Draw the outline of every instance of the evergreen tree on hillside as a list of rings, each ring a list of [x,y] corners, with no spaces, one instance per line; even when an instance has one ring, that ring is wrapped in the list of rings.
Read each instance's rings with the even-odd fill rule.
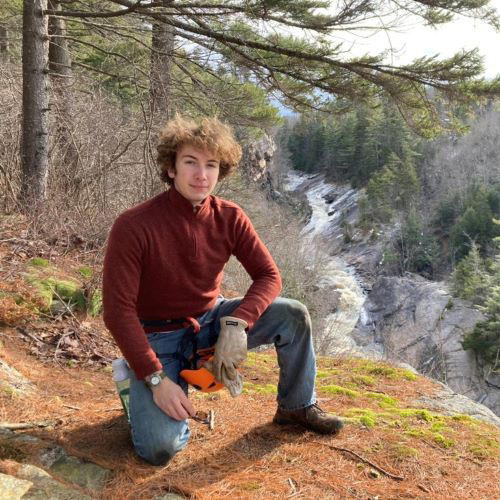
[[[464,349],[472,349],[488,363],[494,372],[500,372],[500,251],[497,252],[494,261],[484,280],[484,306],[479,308],[488,316],[485,321],[479,322],[469,334],[465,335],[462,344]],[[500,220],[493,219],[493,224],[497,227],[500,233]],[[495,237],[494,241],[500,250],[500,237]]]
[[[420,186],[414,165],[411,158],[408,154],[402,159],[398,157],[395,153],[391,153],[386,164],[383,168],[372,175],[366,189],[366,197],[367,201],[364,205],[364,213],[361,215],[366,219],[373,221],[384,222],[390,222],[395,210],[401,210],[408,211],[416,206],[420,192]]]
[[[484,297],[487,279],[487,275],[484,262],[480,255],[478,245],[472,241],[469,252],[466,257],[459,262],[452,274],[452,288],[453,294],[463,299],[468,300],[477,305],[484,303]]]
[[[371,175],[381,166],[380,159],[381,146],[377,137],[377,126],[380,119],[375,110],[364,107],[358,107],[356,111],[355,120],[356,124],[353,134],[354,149],[351,162],[351,166],[349,176],[351,180],[353,187],[363,186],[367,183]]]
[[[489,187],[477,184],[471,187],[468,191],[462,206],[462,213],[455,221],[450,230],[450,241],[455,253],[456,260],[462,259],[468,252],[471,247],[471,241],[475,241],[481,249],[484,254],[491,248],[492,239],[500,234],[498,226],[494,224],[493,217],[499,215],[499,206],[498,199],[500,196],[500,185]]]

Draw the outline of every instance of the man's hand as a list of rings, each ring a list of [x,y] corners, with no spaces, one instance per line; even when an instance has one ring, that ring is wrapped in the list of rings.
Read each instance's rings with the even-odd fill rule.
[[[224,379],[233,381],[237,379],[237,367],[246,360],[247,354],[247,336],[245,330],[248,325],[245,321],[235,317],[225,316],[220,319],[221,328],[219,336],[215,346],[215,351],[213,361],[213,372],[215,377],[219,382],[224,383]]]
[[[195,415],[195,411],[193,406],[180,386],[167,377],[165,377],[160,384],[152,389],[154,402],[162,411],[175,420],[183,420]]]
[[[230,380],[227,376],[225,368],[223,366],[221,373],[222,381],[223,385],[227,388],[231,396],[234,398],[238,396],[242,393],[243,387],[243,377],[237,369],[236,373],[236,377],[234,380]],[[214,373],[213,360],[209,360],[204,363],[203,366],[212,373]]]

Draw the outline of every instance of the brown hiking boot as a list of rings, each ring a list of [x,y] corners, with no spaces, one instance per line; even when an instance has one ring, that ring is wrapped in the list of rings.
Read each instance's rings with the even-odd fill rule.
[[[339,433],[343,426],[342,420],[335,416],[327,413],[320,408],[316,403],[310,406],[296,410],[287,411],[278,407],[277,411],[273,419],[273,423],[280,425],[289,424],[293,424],[300,425],[308,429],[321,434],[330,434],[334,435]]]

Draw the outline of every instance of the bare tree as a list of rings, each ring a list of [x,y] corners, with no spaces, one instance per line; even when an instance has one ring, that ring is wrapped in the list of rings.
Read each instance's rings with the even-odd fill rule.
[[[23,33],[22,56],[23,81],[22,130],[22,183],[20,197],[21,205],[27,210],[35,208],[37,204],[45,199],[47,186],[48,164],[48,103],[48,18],[42,13],[47,7],[47,0],[24,0],[23,7]]]
[[[157,114],[167,121],[172,114],[172,64],[174,53],[174,47],[175,37],[173,28],[169,25],[154,19],[152,29],[151,57],[150,74],[150,108],[152,115]],[[162,0],[161,3],[164,8],[173,3],[173,0]]]
[[[67,192],[71,195],[74,190],[79,157],[77,148],[72,133],[72,104],[74,99],[72,90],[73,78],[71,63],[71,56],[66,35],[65,19],[58,16],[49,16],[48,30],[50,39],[49,48],[49,59],[50,79],[54,97],[54,101],[51,105],[51,110],[55,112],[55,131],[54,138],[60,152],[60,163],[65,166],[63,170],[65,177]],[[60,0],[48,0],[48,7],[55,11],[61,11]]]

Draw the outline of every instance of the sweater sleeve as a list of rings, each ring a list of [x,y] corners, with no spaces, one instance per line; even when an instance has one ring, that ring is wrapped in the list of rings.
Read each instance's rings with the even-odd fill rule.
[[[247,322],[250,330],[256,321],[279,294],[281,290],[282,283],[278,268],[268,250],[259,237],[247,215],[242,210],[236,224],[236,242],[233,253],[243,266],[253,281],[238,308],[234,311],[233,315]]]
[[[145,242],[141,235],[140,228],[134,226],[133,222],[127,217],[122,215],[115,222],[110,233],[104,262],[103,281],[103,315],[105,324],[110,331],[123,355],[135,373],[138,379],[142,379],[146,376],[162,368],[161,364],[148,342],[143,328],[138,317],[136,307],[141,275],[142,259]]]

